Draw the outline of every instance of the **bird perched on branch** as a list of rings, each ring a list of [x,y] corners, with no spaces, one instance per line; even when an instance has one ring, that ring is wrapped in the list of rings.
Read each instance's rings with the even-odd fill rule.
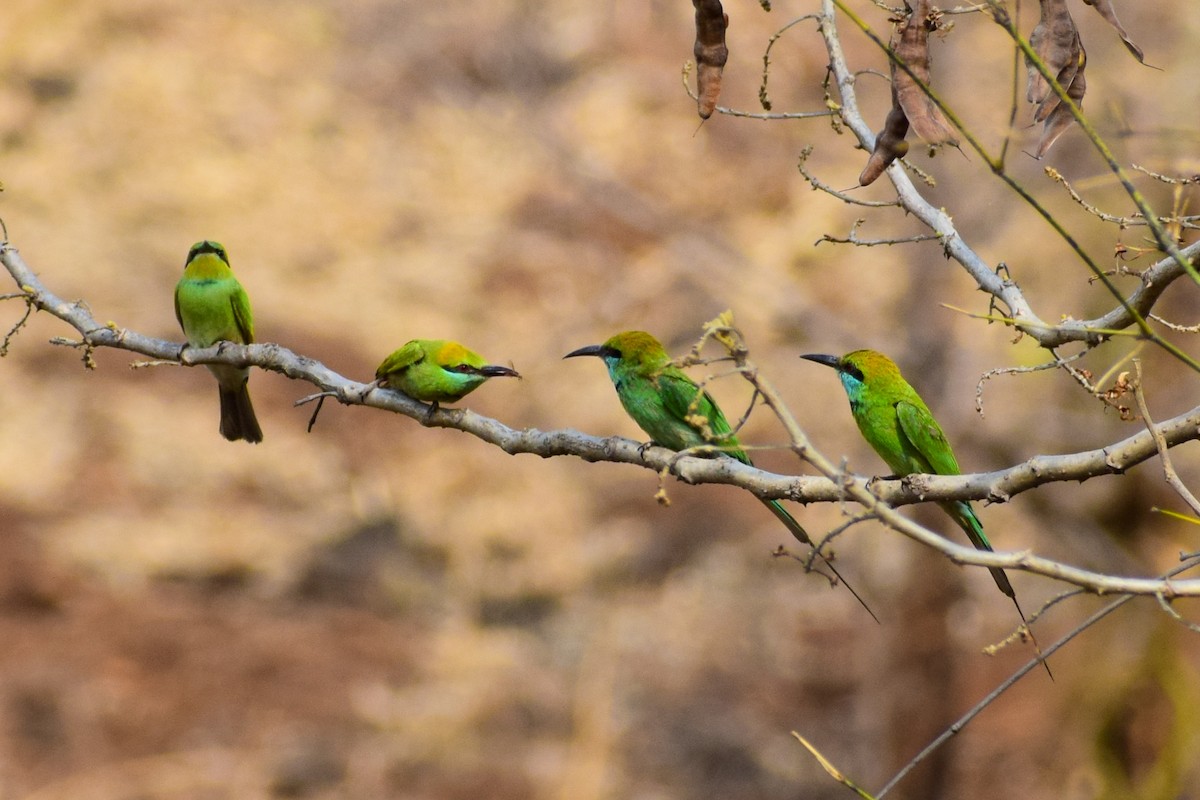
[[[629,331],[615,335],[602,344],[579,348],[563,357],[596,356],[603,360],[625,411],[651,439],[653,443],[677,451],[700,446],[720,447],[720,452],[749,466],[753,465],[716,402],[685,373],[675,365],[661,343],[650,334],[639,331]],[[762,500],[799,542],[813,546],[811,537],[778,500]],[[874,619],[875,614],[829,562],[824,561]]]
[[[254,325],[248,296],[232,271],[225,248],[217,242],[206,240],[193,244],[188,254],[183,274],[175,289],[174,302],[176,315],[190,347],[205,348],[222,341],[244,344],[254,343]],[[219,432],[230,441],[243,440],[252,443],[261,442],[263,437],[248,392],[249,367],[238,367],[222,364],[205,365],[218,380],[221,412]]]
[[[488,364],[482,356],[455,341],[443,340],[413,339],[389,355],[376,369],[376,380],[381,385],[396,389],[417,400],[431,404],[431,413],[437,410],[439,404],[456,402],[480,386],[490,378],[500,376],[520,377],[519,373],[510,367]]]
[[[957,475],[960,469],[950,445],[932,413],[913,387],[904,379],[895,363],[882,353],[870,350],[858,350],[840,357],[821,354],[805,354],[803,358],[835,369],[848,397],[853,416],[862,435],[898,478],[917,473],[924,474]],[[969,502],[947,501],[938,503],[963,530],[977,550],[994,550]],[[1001,568],[989,568],[997,587],[1013,601],[1040,658],[1041,652],[1024,615],[1008,577]]]

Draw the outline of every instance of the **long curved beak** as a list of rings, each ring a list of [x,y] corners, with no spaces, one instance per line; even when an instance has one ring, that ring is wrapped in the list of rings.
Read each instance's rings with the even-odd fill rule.
[[[836,356],[824,354],[805,354],[800,356],[801,358],[825,365],[835,369],[840,369],[841,359]]]
[[[520,374],[515,370],[508,367],[497,365],[486,365],[478,369],[479,374],[489,377],[507,376],[512,377],[521,378]]]
[[[604,345],[589,345],[575,350],[562,357],[567,358],[582,356],[587,356],[606,357],[618,355],[612,348],[605,347]]]

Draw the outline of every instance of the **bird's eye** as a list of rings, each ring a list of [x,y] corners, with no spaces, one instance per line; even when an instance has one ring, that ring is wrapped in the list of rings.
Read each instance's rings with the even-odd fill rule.
[[[450,370],[462,374],[470,374],[476,372],[476,370],[473,366],[464,363],[455,365]]]
[[[852,365],[845,368],[845,372],[847,373],[856,380],[860,382],[864,381],[864,375],[861,369]]]

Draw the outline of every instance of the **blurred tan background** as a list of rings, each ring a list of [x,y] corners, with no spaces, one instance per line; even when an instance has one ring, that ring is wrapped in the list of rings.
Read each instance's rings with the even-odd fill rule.
[[[869,523],[839,538],[839,565],[885,619],[876,627],[848,595],[769,552],[789,537],[756,501],[733,488],[669,485],[670,508],[655,504],[655,475],[632,467],[508,456],[472,438],[382,413],[328,405],[312,435],[292,402],[312,388],[256,371],[250,384],[266,439],[257,448],[219,438],[216,387],[204,370],[129,369],[130,353],[97,352],[98,371],[46,340],[71,332],[43,314],[16,336],[0,378],[0,798],[830,798],[846,796],[788,734],[796,729],[862,785],[873,789],[1031,655],[1028,646],[980,653],[1015,629],[1015,613],[982,570],[962,570]],[[13,242],[53,292],[86,301],[100,320],[179,341],[170,298],[192,241],[220,239],[253,300],[258,333],[363,381],[391,349],[415,336],[457,338],[526,376],[485,386],[465,404],[514,426],[641,436],[622,412],[600,363],[559,360],[622,329],[647,328],[682,353],[710,318],[731,307],[759,363],[825,452],[870,475],[883,467],[858,437],[834,374],[796,356],[874,346],[893,355],[938,414],[968,471],[999,469],[1035,454],[1093,449],[1137,432],[1058,372],[996,378],[986,385],[984,418],[974,411],[975,384],[987,369],[1045,361],[1033,345],[941,305],[987,312],[986,299],[934,243],[872,249],[813,243],[866,215],[865,238],[923,233],[895,209],[849,208],[811,189],[794,168],[801,148],[816,145],[810,164],[829,185],[852,186],[866,156],[822,119],[770,123],[717,116],[701,127],[679,77],[692,46],[692,6],[682,0],[515,2],[7,0],[0,25],[0,210]],[[1200,798],[1200,683],[1197,638],[1145,600],[1126,607],[1053,658],[1057,681],[1032,673],[889,795],[898,798]],[[1200,173],[1200,23],[1187,0],[1117,4],[1123,21],[1161,73],[1138,66],[1094,11],[1072,4],[1090,58],[1087,109],[1122,161],[1173,174]],[[1150,462],[1121,477],[1040,489],[980,512],[995,542],[1106,571],[1156,575],[1197,544],[1196,530],[1150,510],[1184,510]],[[1059,240],[972,156],[914,150],[914,161],[938,176],[932,195],[986,260],[1006,263],[1044,319],[1098,314],[1113,304]],[[989,22],[966,15],[935,49],[935,80],[991,147],[1002,141],[1011,93],[1011,47]],[[731,54],[721,104],[754,111],[766,38],[815,4],[729,1]],[[1105,266],[1117,239],[1138,247],[1142,236],[1092,220],[1043,177],[1023,107],[1010,158],[1013,173],[1051,207]],[[809,22],[775,46],[770,88],[777,112],[821,109],[825,56]],[[1129,210],[1078,131],[1067,132],[1047,159],[1108,212]],[[1160,420],[1192,408],[1198,380],[1156,352],[1144,352],[1151,408]],[[1102,604],[1089,597],[1060,604],[1036,628],[1047,645]],[[1195,286],[1176,286],[1159,307],[1170,320],[1196,324]],[[1013,578],[1028,613],[1064,588],[1020,574]],[[887,83],[867,74],[858,86],[876,128],[888,107]],[[884,58],[843,22],[847,52],[857,67],[884,68]],[[731,417],[745,411],[747,386],[731,378],[713,388]],[[795,509],[814,533],[839,524],[838,507]],[[1084,361],[1099,376],[1132,348],[1116,341]],[[783,435],[761,409],[744,438],[766,446]],[[785,472],[801,468],[786,452],[763,452],[759,465]],[[1198,483],[1193,446],[1175,454],[1184,480]],[[1152,202],[1170,209],[1170,191],[1138,178]],[[918,518],[956,537],[947,519],[920,508]],[[20,318],[20,302],[0,303],[3,329]],[[886,33],[885,14],[864,1],[860,10]],[[858,194],[885,200],[887,180]]]

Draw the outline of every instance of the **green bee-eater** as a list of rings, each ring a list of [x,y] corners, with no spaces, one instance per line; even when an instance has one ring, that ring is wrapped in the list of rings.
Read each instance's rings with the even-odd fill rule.
[[[254,342],[254,325],[248,296],[232,272],[225,248],[217,242],[206,240],[194,244],[188,254],[183,274],[175,289],[174,299],[176,316],[190,346],[200,348],[209,347],[221,341],[249,344]],[[221,412],[220,433],[230,441],[243,440],[253,443],[261,442],[263,437],[253,409],[247,387],[250,368],[214,364],[207,367],[218,380]]]
[[[949,443],[932,413],[911,385],[904,379],[895,363],[885,355],[871,350],[857,350],[841,357],[819,354],[806,354],[802,358],[835,368],[848,397],[851,410],[861,434],[898,478],[915,473],[947,475],[960,475],[959,466]],[[977,549],[992,551],[992,546],[970,504],[964,501],[950,501],[939,504],[963,530]],[[989,568],[999,589],[1013,601],[1027,631],[1028,626],[1012,585],[1002,569]]]
[[[378,384],[396,389],[417,400],[432,404],[431,413],[442,402],[450,403],[458,401],[492,377],[503,376],[520,377],[516,370],[508,367],[488,364],[483,357],[455,341],[414,339],[389,355],[375,371]]]
[[[671,358],[661,343],[650,334],[639,331],[629,331],[615,335],[602,344],[579,348],[563,357],[598,356],[604,361],[621,403],[628,414],[655,444],[677,451],[697,446],[710,445],[721,447],[723,453],[747,465],[752,464],[718,405],[707,391],[702,391],[690,377],[671,362]],[[762,500],[799,542],[814,546],[807,532],[777,500]],[[826,561],[832,571],[871,615],[876,616],[853,588],[837,572],[833,566]]]

